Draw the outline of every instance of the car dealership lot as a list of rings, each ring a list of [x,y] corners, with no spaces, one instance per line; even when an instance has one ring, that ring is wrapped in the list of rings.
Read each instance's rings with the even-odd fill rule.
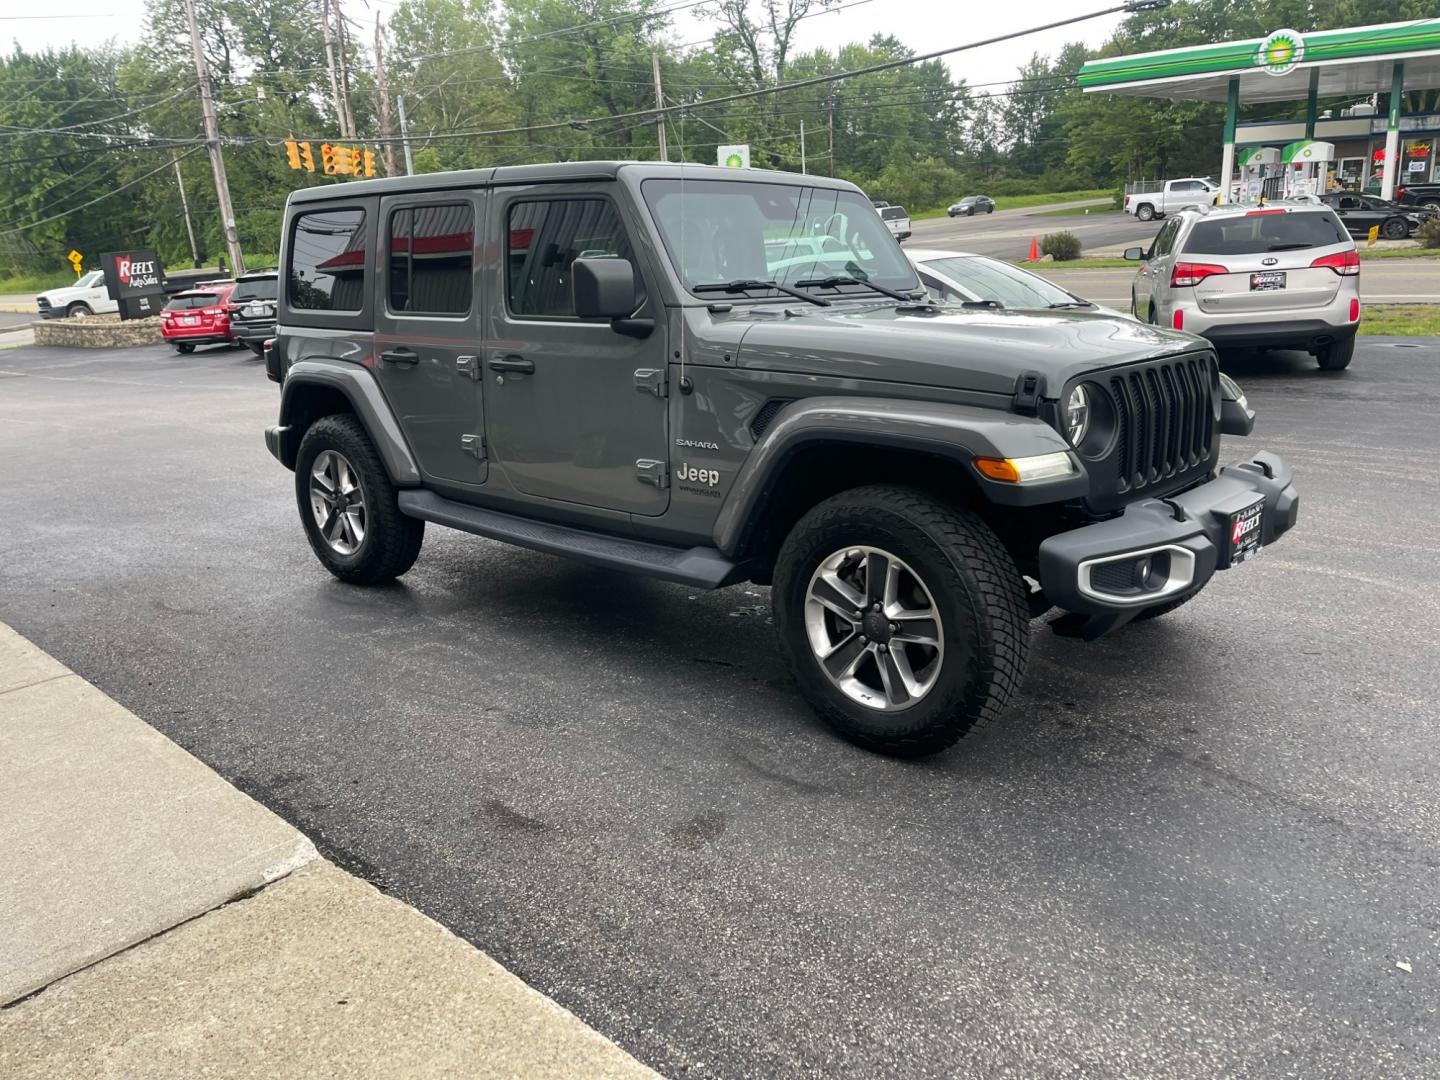
[[[341,586],[316,565],[296,520],[291,479],[260,442],[279,397],[249,352],[10,350],[0,354],[0,617],[313,837],[328,855],[467,937],[645,1061],[672,1075],[1000,1076],[1429,1075],[1440,1069],[1440,899],[1440,767],[1433,688],[1440,673],[1440,514],[1434,503],[1440,340],[1362,338],[1349,372],[1325,377],[1306,357],[1279,355],[1229,364],[1259,414],[1253,442],[1291,459],[1303,500],[1298,528],[1177,614],[1086,646],[1037,627],[1026,691],[999,723],[932,762],[905,764],[858,752],[823,729],[794,692],[771,641],[765,589],[705,593],[594,570],[436,529],[401,586],[368,592]],[[1227,439],[1226,459],[1243,458],[1246,440]]]

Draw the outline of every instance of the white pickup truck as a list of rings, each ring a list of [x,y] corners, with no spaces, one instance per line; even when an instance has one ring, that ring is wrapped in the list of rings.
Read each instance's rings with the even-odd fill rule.
[[[74,285],[46,291],[37,296],[37,309],[40,316],[47,319],[64,318],[82,315],[114,313],[118,311],[118,303],[109,297],[102,270],[92,270],[83,275]]]
[[[1148,221],[1193,205],[1211,205],[1220,189],[1216,183],[1207,178],[1192,177],[1166,181],[1163,185],[1154,189],[1127,193],[1124,198],[1123,212],[1135,215],[1139,221]]]

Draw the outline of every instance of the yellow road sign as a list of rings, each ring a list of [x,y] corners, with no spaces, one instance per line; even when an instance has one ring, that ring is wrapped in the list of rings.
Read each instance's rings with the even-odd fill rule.
[[[72,264],[77,280],[82,274],[84,256],[77,250],[72,249],[68,254],[67,258]]]

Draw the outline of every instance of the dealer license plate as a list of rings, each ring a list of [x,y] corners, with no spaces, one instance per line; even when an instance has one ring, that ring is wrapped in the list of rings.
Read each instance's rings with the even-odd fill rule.
[[[1286,288],[1286,272],[1279,271],[1256,272],[1250,275],[1250,287],[1252,291],[1266,291],[1281,290]]]
[[[194,316],[185,316],[180,319],[181,324],[189,326],[198,325],[198,317]]]
[[[1236,565],[1251,557],[1259,551],[1261,546],[1264,501],[1263,497],[1250,505],[1230,515],[1230,565]]]

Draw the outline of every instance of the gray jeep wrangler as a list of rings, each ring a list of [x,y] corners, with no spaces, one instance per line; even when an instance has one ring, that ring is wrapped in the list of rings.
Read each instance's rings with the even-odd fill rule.
[[[336,578],[364,586],[391,581],[415,563],[427,522],[696,588],[770,583],[776,628],[805,698],[845,737],[874,750],[911,757],[936,752],[1001,711],[1024,677],[1031,618],[1058,607],[1054,630],[1086,639],[1172,610],[1294,525],[1299,505],[1287,465],[1267,452],[1219,468],[1220,434],[1248,435],[1254,416],[1205,341],[1072,305],[1041,311],[932,303],[882,219],[854,185],[820,177],[649,163],[573,163],[489,169],[348,183],[293,192],[285,213],[277,335],[267,350],[267,372],[283,385],[278,424],[265,432],[269,450],[295,474],[299,513],[315,555]]]

